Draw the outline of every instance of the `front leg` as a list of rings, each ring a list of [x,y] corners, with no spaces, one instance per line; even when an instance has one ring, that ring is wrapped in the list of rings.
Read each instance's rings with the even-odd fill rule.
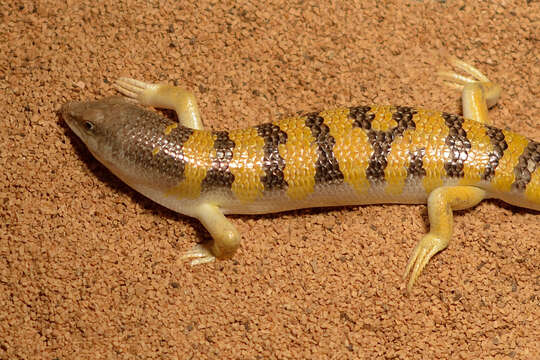
[[[410,292],[416,280],[428,262],[434,255],[447,247],[453,232],[453,210],[462,210],[472,207],[476,205],[485,198],[486,192],[479,188],[471,186],[444,186],[436,189],[431,192],[428,199],[428,213],[430,224],[430,232],[421,239],[414,249],[409,259],[403,278],[406,278],[410,274],[407,291]]]
[[[202,224],[209,232],[213,239],[209,243],[197,244],[182,257],[182,259],[192,259],[191,266],[207,263],[219,259],[224,259],[232,257],[235,253],[240,245],[240,236],[237,230],[234,226],[224,215],[218,206],[210,204],[201,204],[196,211],[196,216]]]
[[[115,82],[114,87],[124,95],[144,105],[176,110],[180,124],[193,129],[202,130],[203,126],[200,115],[195,96],[190,92],[184,89],[170,85],[160,84],[153,84],[129,78],[122,77]]]

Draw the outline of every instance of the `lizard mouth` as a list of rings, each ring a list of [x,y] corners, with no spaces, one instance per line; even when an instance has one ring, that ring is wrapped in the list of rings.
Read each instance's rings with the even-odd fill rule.
[[[68,102],[61,107],[60,112],[64,120],[73,132],[80,138],[82,138],[82,129],[79,128],[77,118],[77,113],[76,108],[80,107],[80,103],[76,102]]]

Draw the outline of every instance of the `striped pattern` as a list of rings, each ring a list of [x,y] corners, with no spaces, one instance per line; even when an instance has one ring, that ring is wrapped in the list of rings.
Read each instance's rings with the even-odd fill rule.
[[[284,201],[301,201],[317,195],[318,187],[348,186],[359,198],[371,191],[383,191],[389,199],[409,191],[422,191],[427,195],[436,187],[447,184],[478,185],[498,194],[513,192],[534,203],[539,203],[540,144],[517,134],[450,114],[408,107],[380,106],[359,106],[306,114],[246,129],[227,131],[200,131],[161,122],[159,126],[148,124],[138,134],[138,144],[146,144],[145,151],[135,151],[131,141],[130,153],[137,157],[130,160],[158,170],[160,174],[167,173],[170,179],[167,193],[178,198],[195,199],[206,194],[219,194],[225,199],[235,199],[245,203],[261,201],[278,193]],[[154,126],[157,130],[149,131]]]
[[[410,152],[409,165],[407,168],[407,182],[410,183],[417,180],[421,180],[425,176],[427,172],[424,168],[423,161],[425,154],[425,149],[426,148],[422,147],[417,149],[412,152]]]
[[[525,193],[524,191],[526,200],[532,203],[538,203],[540,196],[540,155],[539,157],[540,149],[540,143],[532,141],[528,146],[531,152],[527,157],[529,159],[528,163],[530,167],[528,169],[531,174],[529,182],[526,184]],[[534,144],[534,147],[530,144]]]
[[[503,152],[503,156],[499,160],[499,164],[495,169],[495,173],[490,182],[491,187],[496,191],[500,193],[509,193],[512,189],[512,185],[515,181],[515,173],[514,169],[518,166],[519,159],[525,150],[530,141],[524,137],[514,133],[502,129],[506,141],[509,147]]]
[[[202,191],[210,191],[217,188],[223,188],[230,189],[234,181],[234,176],[229,169],[229,165],[233,157],[233,152],[236,144],[229,138],[228,132],[224,131],[217,131],[212,134],[214,151],[211,152],[211,165],[207,170],[206,175],[201,184]]]
[[[181,199],[184,198],[193,199],[201,196],[202,183],[206,176],[212,164],[212,160],[213,144],[214,140],[211,133],[206,131],[196,131],[194,130],[192,134],[184,144],[182,152],[183,152],[182,162],[184,169],[183,177],[179,179],[178,184],[168,190],[167,194]],[[183,132],[184,127],[180,127]]]
[[[368,192],[371,186],[366,177],[366,173],[372,148],[365,130],[356,125],[363,122],[371,122],[374,114],[370,112],[371,107],[355,107],[353,108],[343,108],[326,111],[320,113],[329,129],[329,133],[335,141],[333,148],[333,157],[337,161],[340,171],[343,175],[343,182],[354,189],[358,196],[362,196]]]
[[[315,185],[316,163],[318,159],[318,147],[310,129],[305,125],[306,117],[302,116],[293,118],[283,119],[275,123],[283,132],[287,134],[287,141],[277,146],[280,155],[283,159],[285,164],[283,171],[284,179],[288,185],[286,193],[289,198],[295,200],[301,200],[314,193]]]
[[[517,164],[514,169],[514,173],[515,179],[512,188],[519,191],[524,191],[530,182],[532,178],[532,174],[540,167],[540,143],[534,141],[530,141],[527,146],[523,152],[520,156]]]
[[[487,125],[486,126],[486,134],[489,138],[493,147],[493,149],[488,153],[489,158],[489,162],[487,165],[483,175],[483,180],[489,181],[493,178],[495,174],[495,170],[498,166],[499,162],[508,146],[503,131],[497,128]]]
[[[449,150],[448,151],[449,155],[447,160],[444,165],[448,177],[453,178],[463,178],[465,174],[464,171],[464,164],[468,157],[469,150],[471,147],[471,142],[467,136],[467,133],[463,127],[464,119],[459,116],[451,114],[443,113],[442,116],[449,131],[448,135],[445,140],[445,143]]]
[[[279,145],[284,145],[287,141],[287,134],[279,128],[279,126],[272,124],[263,124],[256,127],[258,136],[262,138],[264,142],[263,149],[264,153],[263,162],[264,175],[260,178],[265,191],[280,190],[285,189],[288,185],[284,178],[283,170],[285,166],[285,162],[279,151]]]
[[[257,160],[265,158],[265,139],[262,138],[256,128],[247,128],[249,129],[234,130],[229,132],[229,138],[235,145],[233,156],[229,165],[229,170],[234,177],[234,181],[230,187],[235,197],[245,204],[261,198],[265,189],[262,180],[266,173],[265,164],[274,164],[275,160],[261,161]]]
[[[339,164],[336,159],[333,152],[333,148],[335,144],[335,140],[329,131],[329,127],[324,123],[325,119],[318,113],[314,113],[307,116],[305,123],[310,130],[317,146],[318,158],[315,164],[315,184],[342,184],[344,177],[339,168]]]

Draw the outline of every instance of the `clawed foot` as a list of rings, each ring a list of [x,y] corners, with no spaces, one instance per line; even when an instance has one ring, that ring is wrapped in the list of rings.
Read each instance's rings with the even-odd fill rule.
[[[189,265],[194,266],[204,264],[215,261],[215,256],[211,252],[207,244],[196,244],[181,257],[182,260],[188,260],[192,259]]]
[[[437,74],[444,82],[448,86],[456,89],[462,92],[466,86],[470,84],[478,84],[481,86],[488,108],[494,106],[497,102],[500,96],[501,92],[500,86],[494,83],[479,70],[475,67],[451,55],[444,55],[450,65],[464,72],[470,76],[466,76],[453,71],[443,70],[437,72]]]
[[[485,75],[473,66],[455,57],[450,55],[446,55],[446,58],[449,64],[463,71],[472,77],[468,77],[457,73],[452,71],[440,71],[436,73],[444,80],[449,82],[449,86],[456,88],[461,90],[465,84],[469,83],[480,82],[488,83],[491,82]]]
[[[406,279],[410,272],[410,277],[407,286],[407,292],[411,292],[412,287],[426,265],[433,256],[440,251],[446,248],[448,244],[448,242],[433,234],[429,233],[418,242],[410,257],[402,279]]]
[[[138,102],[144,105],[144,93],[147,92],[155,91],[159,85],[155,84],[148,83],[134,79],[125,77],[120,77],[122,78],[117,79],[113,85],[117,90],[125,96]]]

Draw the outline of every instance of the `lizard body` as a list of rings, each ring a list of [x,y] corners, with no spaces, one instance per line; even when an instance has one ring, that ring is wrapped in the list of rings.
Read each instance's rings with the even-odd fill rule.
[[[450,63],[470,74],[472,79],[453,72],[441,72],[440,76],[462,91],[464,116],[412,107],[379,105],[346,107],[300,115],[248,128],[228,131],[203,130],[195,99],[190,92],[172,86],[150,84],[127,78],[120,78],[115,85],[123,94],[142,104],[175,109],[179,117],[179,124],[154,112],[144,109],[121,97],[113,97],[91,102],[72,102],[63,106],[62,113],[68,124],[86,144],[95,157],[126,183],[149,198],[175,211],[199,219],[212,235],[213,242],[196,246],[184,256],[196,264],[232,256],[240,244],[240,235],[224,214],[261,214],[310,207],[389,203],[427,203],[431,228],[414,249],[405,273],[410,275],[409,290],[424,267],[434,254],[446,248],[452,234],[452,211],[469,208],[488,198],[497,198],[516,206],[540,210],[540,143],[511,131],[499,129],[489,124],[487,109],[498,101],[500,89],[475,68],[453,57]]]

